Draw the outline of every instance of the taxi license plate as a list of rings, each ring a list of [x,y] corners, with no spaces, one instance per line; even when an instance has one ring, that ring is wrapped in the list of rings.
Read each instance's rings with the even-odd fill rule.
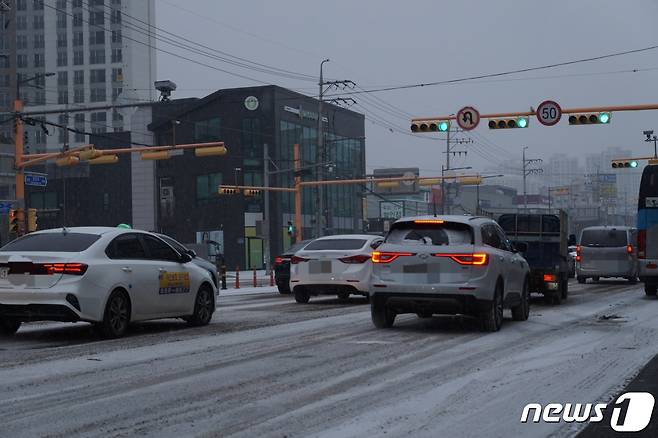
[[[311,263],[309,267],[309,272],[312,274],[331,273],[331,261],[311,261]]]
[[[6,280],[8,277],[9,272],[9,268],[5,268],[0,268],[0,280]]]

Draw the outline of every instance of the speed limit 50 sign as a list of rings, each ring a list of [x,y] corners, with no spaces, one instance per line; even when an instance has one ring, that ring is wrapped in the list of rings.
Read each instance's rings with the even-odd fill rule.
[[[538,107],[536,113],[537,118],[540,123],[546,126],[552,126],[558,123],[561,118],[562,112],[560,105],[556,101],[546,100],[541,103]]]

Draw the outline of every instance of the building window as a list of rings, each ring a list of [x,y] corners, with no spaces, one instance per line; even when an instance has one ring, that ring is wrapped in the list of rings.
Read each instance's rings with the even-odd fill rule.
[[[95,50],[90,50],[90,64],[104,64],[105,62],[105,50],[103,49],[93,49]]]
[[[58,33],[57,36],[57,47],[60,48],[66,48],[67,46],[67,34],[65,33]]]
[[[106,77],[105,73],[106,73],[104,69],[92,69],[94,70],[90,70],[90,83],[94,84],[99,83],[103,83],[103,85],[106,81]]]
[[[116,122],[123,122],[124,118],[123,117],[117,110],[113,110],[113,115],[112,113],[113,121]]]
[[[111,15],[111,23],[114,24],[120,24],[122,20],[121,19],[121,11],[119,10],[113,9]]]
[[[79,50],[78,51],[74,51],[73,54],[74,55],[73,62],[74,65],[83,65],[84,63],[84,52]]]
[[[115,100],[122,94],[123,90],[123,88],[119,87],[113,87],[113,100]]]
[[[0,75],[0,86],[3,87],[9,87],[10,85],[10,76],[8,75]]]
[[[66,9],[67,4],[67,0],[57,0],[56,6],[57,4],[57,9],[64,10]]]
[[[58,104],[67,104],[69,103],[68,96],[68,90],[59,90],[58,93]]]
[[[196,178],[196,196],[197,202],[204,203],[217,198],[218,192],[218,188],[222,183],[222,173],[212,173],[214,174],[198,175]]]
[[[106,100],[106,92],[105,88],[92,88],[91,90],[91,94],[90,98],[91,102],[102,102]]]
[[[44,67],[45,65],[45,57],[43,53],[35,53],[34,56],[34,66],[35,68]]]
[[[82,8],[82,0],[72,0],[72,7],[75,8]]]
[[[84,93],[84,89],[78,88],[77,87],[74,91],[74,103],[84,103],[85,94]]]
[[[27,49],[28,42],[27,37],[26,35],[17,35],[16,38],[16,45],[17,49],[21,50],[22,49]]]
[[[116,48],[112,49],[112,61],[113,63],[117,63],[122,62],[122,49],[120,48]]]
[[[85,128],[85,118],[84,114],[75,114],[74,119],[75,130],[77,131],[75,134],[75,142],[85,142],[86,135],[84,134]]]
[[[84,83],[84,70],[78,70],[74,71],[74,85],[83,85]]]
[[[61,71],[57,73],[57,78],[58,86],[62,86],[67,87],[68,85],[68,72],[66,71]]]
[[[16,0],[16,9],[19,11],[25,11],[27,8],[27,0]]]
[[[214,118],[209,120],[194,122],[194,141],[199,142],[203,142],[216,141],[220,140],[220,118]]]
[[[73,26],[75,27],[79,27],[83,26],[83,16],[82,12],[78,12],[73,14]]]
[[[68,124],[68,115],[66,114],[61,114],[58,118],[58,124],[62,126],[64,126],[64,128],[59,128],[59,132],[58,141],[61,143],[68,143],[69,138],[68,137],[68,129],[66,129],[66,128]]]
[[[75,31],[74,33],[73,31],[73,46],[82,46],[83,44],[84,39],[83,36],[83,32],[79,31]]]
[[[90,0],[89,4],[91,5],[89,6],[104,6],[104,0]]]
[[[56,25],[58,29],[66,29],[67,27],[67,17],[66,13],[58,13],[57,16],[57,20]]]
[[[35,49],[40,48],[44,48],[45,44],[45,41],[44,34],[35,34],[34,37],[34,47]]]
[[[68,55],[66,51],[61,51],[63,52],[58,52],[57,57],[57,66],[67,66],[68,62]]]
[[[89,15],[89,24],[93,26],[94,25],[104,25],[104,23],[105,15],[103,11],[91,11]]]
[[[111,3],[112,5],[119,6],[121,5],[121,0],[112,0]]]
[[[33,9],[36,10],[43,10],[44,7],[43,0],[33,0]]]
[[[122,35],[121,30],[113,30],[112,33],[112,43],[121,43],[122,41]]]
[[[35,15],[33,18],[33,28],[36,29],[43,29],[44,27],[44,19],[43,15]]]
[[[17,16],[16,19],[16,24],[17,30],[26,30],[27,28],[27,16]]]
[[[105,44],[105,32],[102,30],[96,30],[94,31],[90,31],[89,42],[91,45],[96,44],[100,45]]]
[[[33,192],[29,194],[29,204],[31,208],[35,208],[39,210],[50,209],[58,209],[57,198],[57,192]]]
[[[122,68],[113,68],[112,71],[112,81],[115,82],[122,82],[123,80],[123,75]]]

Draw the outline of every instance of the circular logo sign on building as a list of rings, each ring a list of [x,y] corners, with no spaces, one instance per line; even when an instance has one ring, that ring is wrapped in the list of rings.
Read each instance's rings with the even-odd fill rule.
[[[474,129],[479,123],[480,119],[480,115],[478,111],[472,107],[468,106],[459,110],[456,117],[458,125],[462,130],[468,131]]]
[[[556,101],[546,100],[541,103],[538,107],[536,113],[537,118],[540,123],[546,126],[552,126],[558,123],[561,117],[562,113],[561,107]]]
[[[253,96],[249,96],[245,98],[244,104],[246,109],[251,111],[255,111],[259,106],[259,101],[257,97]]]

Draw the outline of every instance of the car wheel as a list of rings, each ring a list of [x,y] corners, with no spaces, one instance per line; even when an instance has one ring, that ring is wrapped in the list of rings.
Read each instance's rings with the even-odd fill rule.
[[[107,301],[105,308],[103,320],[98,326],[103,337],[108,338],[115,338],[122,337],[127,331],[129,326],[131,309],[130,301],[128,296],[123,290],[115,290],[110,296]]]
[[[630,284],[636,284],[637,282],[637,277],[633,276],[634,277],[630,277],[626,280],[628,280]]]
[[[596,276],[594,277],[592,277],[593,282],[597,283],[598,281],[599,283],[600,277]]]
[[[297,303],[304,304],[308,303],[310,299],[310,295],[302,288],[297,288],[294,293],[295,297],[295,300]]]
[[[585,284],[587,279],[585,278],[587,277],[579,276],[577,278],[578,283],[583,284]]]
[[[569,279],[565,278],[560,282],[560,291],[561,299],[565,301],[568,297],[568,280]]]
[[[385,304],[380,300],[373,298],[371,300],[371,316],[373,323],[375,327],[380,329],[385,328],[389,328],[393,326],[396,316],[395,312],[387,308]]]
[[[656,296],[658,289],[658,285],[654,284],[645,283],[644,287],[645,291],[645,294],[648,296]]]
[[[195,300],[194,311],[193,315],[185,320],[192,326],[203,326],[208,325],[212,318],[213,313],[215,309],[214,306],[214,302],[211,289],[206,286],[202,286],[197,293]]]
[[[23,322],[10,318],[2,318],[0,321],[0,336],[11,336],[15,334],[19,329],[22,323]]]
[[[521,303],[511,309],[512,313],[513,320],[518,321],[523,321],[527,320],[529,316],[530,300],[530,295],[529,290],[528,281],[526,278],[523,288],[521,296]]]
[[[490,307],[486,312],[482,314],[480,320],[483,331],[488,332],[495,332],[501,329],[503,318],[503,290],[502,285],[498,282],[494,295],[493,301]]]
[[[337,295],[338,299],[342,301],[345,301],[349,299],[350,293],[348,292],[339,292]]]
[[[277,288],[280,294],[282,294],[286,295],[291,293],[290,289],[284,286],[278,285],[277,284]]]

